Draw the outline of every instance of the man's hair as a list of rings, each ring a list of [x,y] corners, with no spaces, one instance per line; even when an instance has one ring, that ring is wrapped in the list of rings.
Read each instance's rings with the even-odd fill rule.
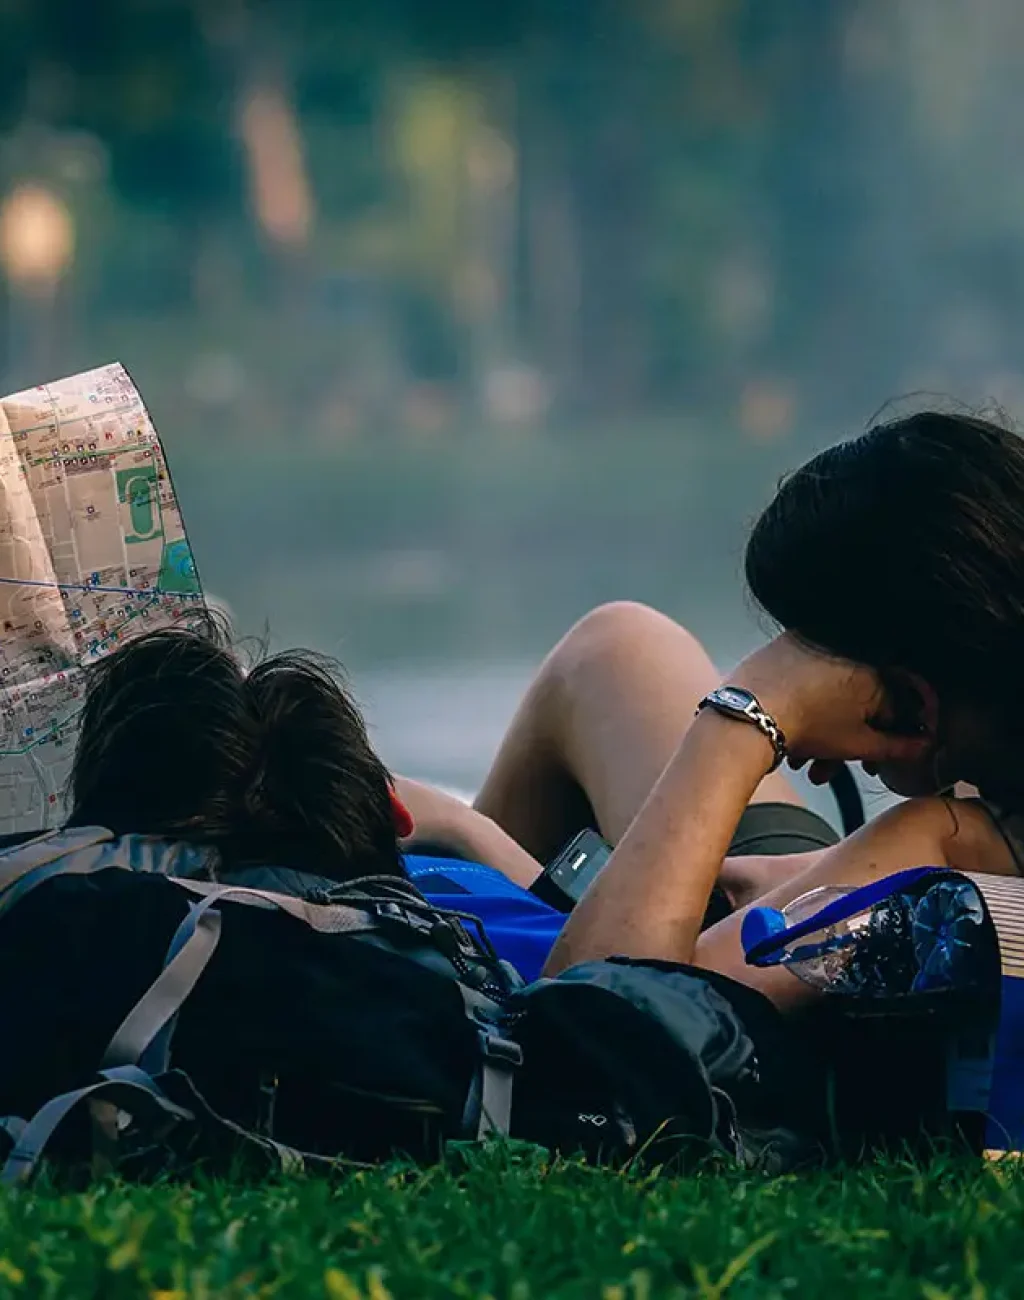
[[[391,805],[391,776],[371,747],[361,713],[345,689],[338,666],[310,652],[296,651],[259,659],[247,674],[221,628],[211,620],[196,630],[164,629],[133,640],[91,668],[71,780],[72,825],[102,825],[117,833],[144,833],[216,846],[226,867],[259,863],[292,867],[343,881],[370,874],[403,874]]]

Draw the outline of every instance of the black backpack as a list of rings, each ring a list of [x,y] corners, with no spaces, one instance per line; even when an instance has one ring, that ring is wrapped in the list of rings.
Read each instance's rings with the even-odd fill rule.
[[[253,870],[212,881],[172,874],[183,866],[172,845],[90,829],[44,836],[0,855],[0,1123],[8,1138],[3,1180],[14,1184],[30,1176],[44,1153],[58,1165],[139,1176],[250,1164],[258,1169],[375,1161],[395,1155],[433,1161],[451,1141],[506,1134],[595,1159],[672,1161],[711,1150],[782,1169],[816,1156],[823,1128],[816,1068],[787,1024],[761,996],[726,979],[665,963],[593,962],[526,987],[496,956],[474,918],[430,905],[407,880],[377,877],[342,885],[288,870]]]

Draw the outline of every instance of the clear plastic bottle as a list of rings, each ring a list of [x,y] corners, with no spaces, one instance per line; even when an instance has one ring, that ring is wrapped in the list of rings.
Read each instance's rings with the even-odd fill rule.
[[[963,877],[936,875],[911,888],[897,889],[858,908],[854,896],[865,891],[826,885],[804,894],[782,909],[754,908],[745,917],[741,939],[748,955],[756,947],[752,965],[784,965],[805,982],[824,992],[863,997],[892,997],[963,986],[973,981],[978,965],[986,916],[975,885]],[[851,902],[850,908],[839,905],[844,899]],[[821,914],[822,924],[812,924]]]

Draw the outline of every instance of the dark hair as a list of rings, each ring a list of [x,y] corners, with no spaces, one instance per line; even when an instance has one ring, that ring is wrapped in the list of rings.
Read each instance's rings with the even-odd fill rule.
[[[226,866],[256,863],[294,867],[341,880],[369,874],[403,874],[391,805],[389,773],[370,745],[363,719],[341,682],[338,667],[309,652],[293,652],[262,659],[247,674],[218,626],[211,621],[197,630],[167,629],[134,639],[91,669],[71,780],[72,825],[103,825],[118,834],[137,832],[211,845],[219,850]]]
[[[860,437],[825,450],[784,480],[752,531],[746,551],[746,579],[753,597],[778,624],[822,650],[883,671],[902,669],[920,674],[935,690],[941,700],[985,708],[991,686],[1019,679],[1024,648],[1024,440],[984,418],[925,411],[877,425]]]

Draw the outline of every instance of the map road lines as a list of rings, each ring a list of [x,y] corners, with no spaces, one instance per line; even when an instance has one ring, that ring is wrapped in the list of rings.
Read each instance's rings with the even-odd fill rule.
[[[161,444],[141,398],[123,367],[115,364],[0,399],[0,832],[51,826],[60,821],[84,691],[84,669],[135,634],[189,620],[203,607],[201,589]]]

